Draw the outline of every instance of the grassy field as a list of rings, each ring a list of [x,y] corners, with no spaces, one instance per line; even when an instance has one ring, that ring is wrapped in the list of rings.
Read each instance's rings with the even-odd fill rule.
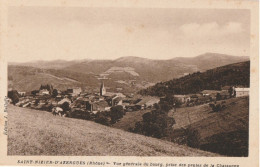
[[[141,121],[142,121],[142,115],[148,112],[150,112],[150,110],[139,110],[141,111],[128,112],[127,111],[125,116],[124,114],[124,117],[119,121],[113,125],[113,127],[127,131],[130,129],[128,128],[133,128],[135,127],[135,123]]]
[[[25,108],[20,108],[10,105],[9,104],[8,109],[8,155],[64,155],[93,156],[97,155],[122,156],[219,156],[219,155],[179,145],[169,142],[127,132],[122,130],[104,126],[90,121],[54,116],[50,113],[43,111],[34,110]]]
[[[212,111],[208,104],[192,107],[181,108],[177,109],[177,111],[169,113],[169,115],[173,116],[176,122],[173,128],[177,131],[190,127],[198,131],[199,137],[200,148],[204,150],[220,153],[224,155],[237,156],[247,156],[248,143],[249,109],[249,101],[248,97],[243,97],[239,98],[234,98],[225,100],[225,104],[226,108],[219,112],[212,112]]]

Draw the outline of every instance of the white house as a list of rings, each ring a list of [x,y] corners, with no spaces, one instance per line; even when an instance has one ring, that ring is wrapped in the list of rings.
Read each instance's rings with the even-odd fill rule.
[[[182,103],[186,103],[190,101],[191,100],[190,96],[184,95],[174,95],[174,98],[178,101]]]
[[[26,95],[26,92],[18,92],[19,95],[23,97],[24,96]]]
[[[43,89],[39,91],[39,95],[49,95],[50,93],[47,89]]]
[[[249,90],[251,89],[247,88],[234,88],[235,93],[235,97],[249,96]]]

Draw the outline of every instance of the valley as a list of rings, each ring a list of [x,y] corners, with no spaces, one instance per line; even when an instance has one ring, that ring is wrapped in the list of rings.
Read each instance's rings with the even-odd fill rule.
[[[207,53],[193,58],[176,58],[169,60],[156,60],[134,57],[125,57],[114,60],[92,60],[72,61],[50,62],[40,61],[38,66],[32,62],[28,63],[10,63],[8,67],[8,94],[10,106],[11,130],[8,150],[10,155],[21,155],[24,149],[26,155],[61,155],[65,152],[69,155],[122,155],[155,156],[167,155],[180,156],[204,156],[200,154],[211,155],[236,156],[248,156],[249,94],[250,63],[247,57],[239,57],[219,54]],[[33,141],[28,149],[24,147],[29,139]],[[27,129],[34,131],[28,136],[23,136]],[[47,133],[43,138],[34,139],[37,135]],[[42,129],[34,119],[41,119]],[[27,118],[33,126],[23,122]],[[194,153],[186,153],[185,151],[194,149]],[[46,110],[60,116],[54,117]],[[51,142],[50,146],[44,142],[45,139]],[[94,141],[92,147],[85,144]],[[143,144],[134,146],[134,142]],[[67,150],[73,146],[74,150]],[[23,140],[17,141],[16,137]],[[63,144],[57,144],[60,140]],[[95,128],[104,129],[99,131]],[[109,135],[104,133],[110,131]],[[133,140],[136,136],[139,139]],[[129,147],[134,147],[132,151]],[[179,148],[184,148],[181,152]],[[97,150],[93,151],[94,146]],[[159,142],[163,143],[161,147]],[[102,143],[106,143],[103,147]]]

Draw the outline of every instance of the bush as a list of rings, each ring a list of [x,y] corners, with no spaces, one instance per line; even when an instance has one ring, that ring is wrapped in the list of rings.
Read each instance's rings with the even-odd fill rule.
[[[56,89],[54,89],[52,93],[52,97],[54,97],[55,98],[58,94],[58,90]]]
[[[136,122],[135,126],[132,130],[131,128],[130,131],[135,133],[142,134],[143,134],[143,122],[141,121],[137,122]]]
[[[8,98],[10,98],[11,99],[13,104],[15,104],[19,102],[19,95],[17,91],[15,90],[11,90],[13,91],[8,91]]]
[[[217,93],[216,98],[217,101],[221,100],[222,98],[223,97],[219,94],[221,93]]]
[[[110,115],[111,119],[111,123],[113,124],[117,122],[117,121],[123,117],[124,114],[125,116],[125,110],[124,112],[123,106],[118,106],[120,105],[112,107],[111,108]]]
[[[102,112],[98,112],[95,119],[93,120],[97,123],[99,123],[104,125],[109,126],[110,124],[108,117],[103,113]]]
[[[193,129],[190,127],[186,129],[187,140],[187,144],[189,147],[198,148],[200,147],[200,135],[198,131],[198,130]]]
[[[211,104],[213,103],[209,104],[209,105],[212,109],[213,112],[218,112],[224,109],[226,106],[221,104]]]
[[[63,110],[65,112],[70,110],[70,104],[68,102],[64,102],[61,106],[61,107]]]
[[[81,119],[88,120],[92,119],[91,118],[91,114],[89,112],[82,110],[72,110],[74,111],[69,112],[71,111],[65,111],[66,115],[69,117]]]
[[[175,122],[176,121],[172,118],[168,117],[167,111],[161,110],[162,109],[157,109],[150,112],[143,114],[143,119],[141,122],[137,122],[134,129],[129,129],[132,131],[136,133],[142,134],[147,136],[151,136],[157,138],[159,138],[166,137],[171,130],[172,132],[172,126]],[[156,108],[160,108],[162,107],[158,107]]]

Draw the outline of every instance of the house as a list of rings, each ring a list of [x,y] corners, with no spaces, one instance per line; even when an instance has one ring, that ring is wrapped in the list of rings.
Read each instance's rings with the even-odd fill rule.
[[[223,90],[218,93],[220,94],[222,98],[225,98],[230,97],[229,91],[227,90]]]
[[[69,98],[65,98],[61,100],[58,102],[58,105],[62,105],[63,103],[68,102],[70,106],[71,102],[71,100]]]
[[[111,106],[122,105],[122,98],[117,96],[115,96],[115,97],[111,99]]]
[[[250,88],[234,88],[235,97],[238,97],[249,96],[249,92]]]
[[[151,107],[155,104],[159,103],[160,99],[158,98],[148,96],[143,98],[142,97],[141,101],[139,101],[136,105],[135,103],[136,108],[140,109],[144,109],[150,107]]]
[[[221,91],[217,90],[204,90],[200,93],[204,96],[215,96],[219,93],[221,93]]]
[[[122,105],[123,101],[121,97],[120,97],[115,94],[116,95],[110,96],[112,97],[107,97],[106,100],[110,106]]]
[[[18,92],[18,94],[22,97],[24,97],[26,94],[26,92]]]
[[[38,91],[40,92],[37,94],[42,95],[49,95],[51,93],[46,89],[42,89]]]
[[[86,110],[93,112],[96,111],[106,111],[110,109],[110,107],[108,103],[104,100],[103,101],[93,102],[89,101],[85,101],[86,105]]]
[[[120,88],[116,88],[117,91],[122,91],[124,89]]]
[[[63,97],[60,95],[58,95],[54,98],[59,101],[62,100]]]
[[[117,96],[123,98],[127,97],[125,95],[121,93],[107,92],[103,95],[105,98],[112,98],[113,96]]]
[[[191,99],[191,97],[187,95],[174,95],[174,99],[175,99],[180,102],[182,103],[186,103],[190,101]]]
[[[47,102],[53,106],[58,106],[58,102],[55,100],[50,100]]]
[[[83,90],[79,87],[75,87],[77,88],[73,88],[67,89],[67,93],[73,96],[75,96],[79,95],[82,91]]]

